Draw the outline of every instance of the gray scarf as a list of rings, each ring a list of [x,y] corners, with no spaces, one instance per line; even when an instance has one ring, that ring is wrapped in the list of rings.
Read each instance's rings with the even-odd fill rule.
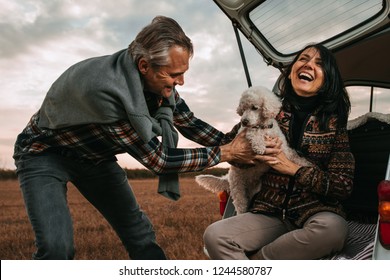
[[[120,120],[128,120],[142,140],[146,143],[156,136],[162,136],[163,145],[167,147],[176,147],[178,136],[173,126],[173,111],[175,107],[174,91],[165,104],[159,108],[154,118],[150,116],[143,92],[143,88],[138,70],[126,49],[111,55],[87,59],[72,66],[61,75],[52,85],[40,109],[39,126],[43,128],[56,129],[72,126],[92,123],[107,124]],[[178,200],[180,196],[177,174],[160,175],[158,192],[170,199]]]

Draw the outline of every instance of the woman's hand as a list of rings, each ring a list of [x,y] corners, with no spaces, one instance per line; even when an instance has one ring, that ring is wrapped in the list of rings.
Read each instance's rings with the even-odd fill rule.
[[[281,142],[280,138],[276,137],[265,136],[265,139],[264,139],[266,147],[264,154],[265,155],[274,156],[280,153],[282,150],[281,151],[282,141]]]
[[[282,141],[277,137],[274,138],[268,137],[265,139],[266,145],[266,150],[264,155],[256,155],[256,159],[265,163],[280,173],[289,175],[293,176],[301,167],[288,159],[284,153],[281,149]]]
[[[255,158],[265,163],[280,173],[293,176],[301,167],[301,166],[296,164],[288,159],[284,153],[285,152],[282,152],[278,153],[280,154],[268,156],[270,155],[260,155]]]

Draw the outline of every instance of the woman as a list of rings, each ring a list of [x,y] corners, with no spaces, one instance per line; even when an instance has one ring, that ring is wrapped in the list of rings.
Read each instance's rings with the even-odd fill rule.
[[[311,167],[299,166],[288,160],[282,152],[262,155],[262,160],[272,167],[262,178],[262,189],[255,196],[247,213],[219,221],[209,226],[204,235],[205,244],[211,259],[317,259],[333,253],[342,249],[348,232],[345,216],[339,201],[348,197],[352,190],[354,167],[354,158],[350,151],[346,127],[350,106],[349,98],[342,81],[335,58],[327,48],[319,44],[311,44],[300,51],[284,73],[281,84],[282,109],[276,118],[290,145],[315,165]],[[274,139],[268,139],[268,147],[274,148],[280,144]]]

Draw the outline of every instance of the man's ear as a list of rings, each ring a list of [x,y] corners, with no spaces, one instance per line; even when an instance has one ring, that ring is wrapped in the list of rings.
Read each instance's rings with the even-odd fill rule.
[[[139,70],[142,75],[146,75],[146,74],[148,71],[150,67],[148,61],[144,58],[140,58],[138,62],[138,68]]]

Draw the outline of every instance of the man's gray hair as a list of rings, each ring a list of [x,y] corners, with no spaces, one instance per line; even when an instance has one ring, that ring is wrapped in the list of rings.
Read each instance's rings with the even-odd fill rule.
[[[138,63],[139,59],[144,58],[150,63],[152,68],[157,68],[161,66],[165,66],[170,62],[168,61],[169,55],[169,51],[172,46],[179,46],[188,51],[191,58],[193,55],[193,46],[191,40],[186,35],[178,23],[174,20],[170,18],[162,16],[158,16],[153,19],[151,23],[142,29],[138,34],[133,42],[129,45],[128,50],[132,57],[134,62]]]

